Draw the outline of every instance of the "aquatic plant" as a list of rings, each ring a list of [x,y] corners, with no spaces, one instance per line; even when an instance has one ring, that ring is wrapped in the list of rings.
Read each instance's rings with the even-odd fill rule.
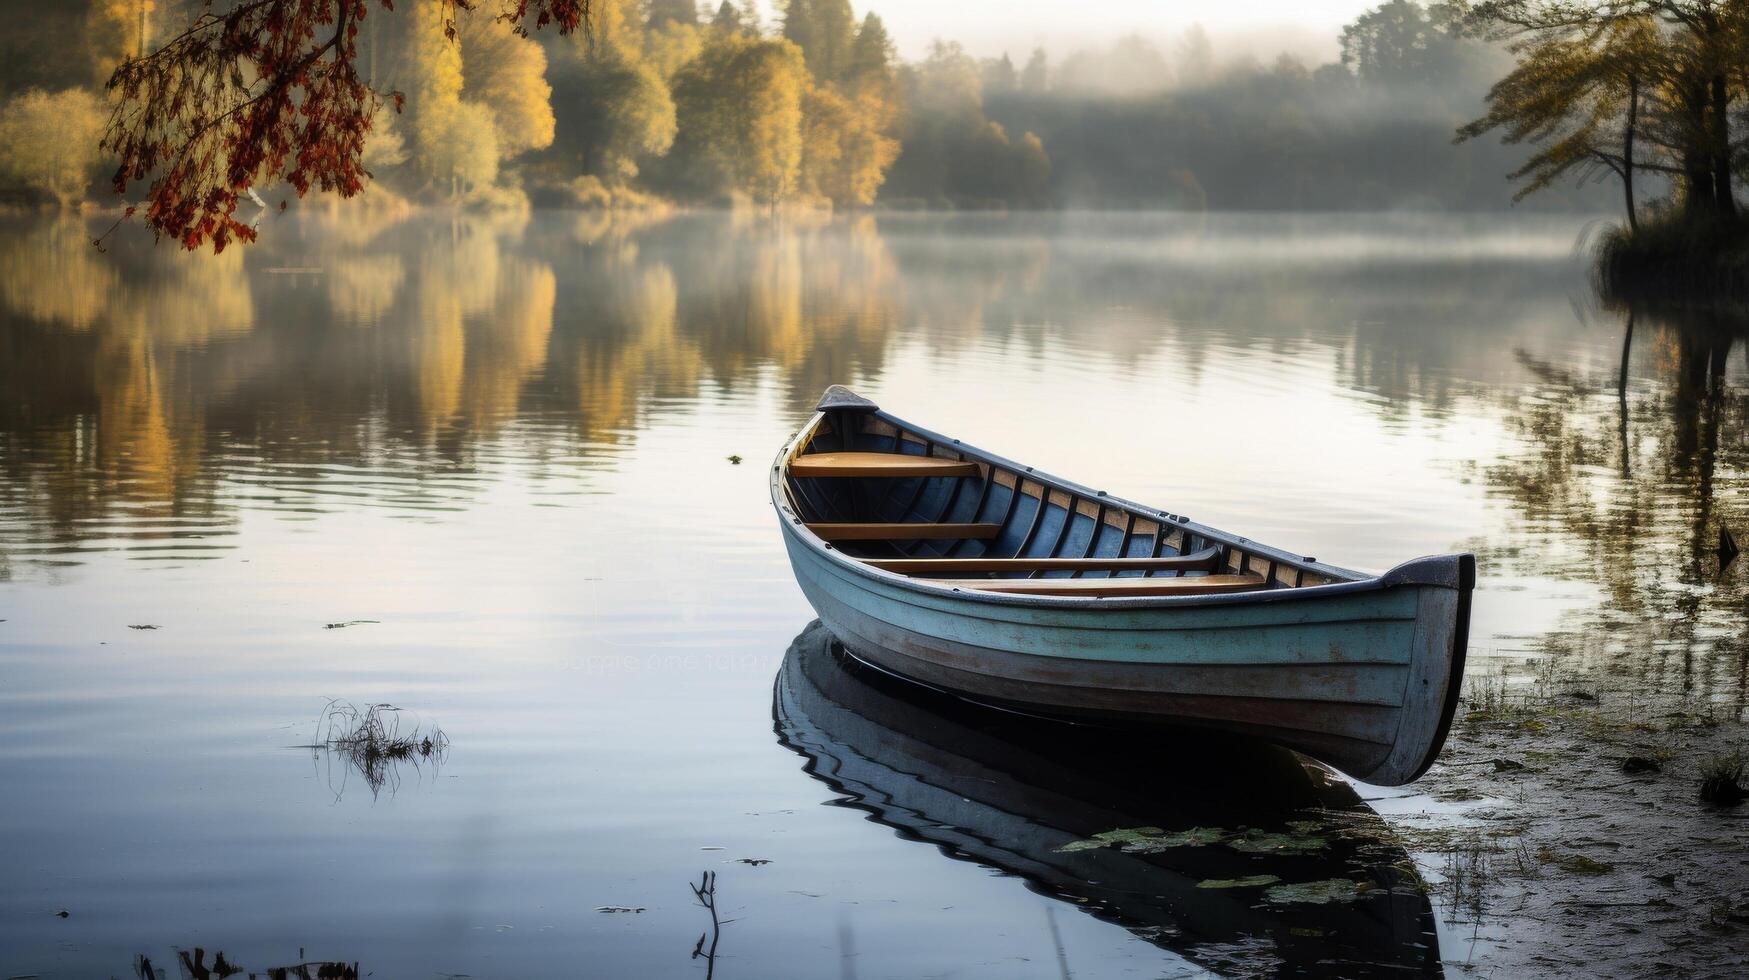
[[[1705,802],[1723,805],[1737,805],[1749,796],[1749,792],[1741,784],[1744,768],[1744,763],[1741,751],[1734,751],[1728,754],[1714,755],[1702,768],[1702,780],[1699,797]]]
[[[1275,904],[1327,904],[1352,901],[1359,896],[1361,890],[1355,881],[1342,877],[1317,881],[1282,884],[1267,888],[1264,893],[1265,901]]]
[[[1327,846],[1326,838],[1309,832],[1319,826],[1316,822],[1293,821],[1284,832],[1269,832],[1254,828],[1241,827],[1234,829],[1195,827],[1183,831],[1167,832],[1157,827],[1121,828],[1096,834],[1089,838],[1070,842],[1055,848],[1060,854],[1111,848],[1134,854],[1153,854],[1179,848],[1222,845],[1241,853],[1302,855],[1319,853]]]
[[[1268,886],[1280,883],[1282,879],[1278,876],[1270,874],[1263,874],[1231,879],[1210,879],[1199,882],[1196,886],[1201,889],[1226,889],[1249,888]]]
[[[227,959],[223,952],[215,950],[210,964],[206,959],[206,951],[201,947],[177,950],[175,960],[183,977],[205,980],[245,975],[251,979],[261,977],[276,980],[357,980],[361,975],[357,963],[322,961],[308,961],[251,972]],[[134,958],[134,972],[138,980],[161,980],[167,973],[155,965],[144,953]]]
[[[432,726],[428,731],[416,726],[406,733],[400,731],[400,709],[388,703],[371,704],[362,709],[349,702],[333,700],[327,704],[318,720],[318,739],[313,748],[344,759],[364,778],[375,798],[385,786],[398,787],[397,767],[400,763],[443,762],[450,741],[440,727]]]

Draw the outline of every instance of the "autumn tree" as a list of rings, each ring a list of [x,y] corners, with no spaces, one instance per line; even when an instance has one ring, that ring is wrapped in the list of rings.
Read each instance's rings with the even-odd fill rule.
[[[694,0],[648,0],[648,25],[653,29],[672,23],[694,25],[698,24],[698,10]]]
[[[1647,17],[1615,19],[1596,37],[1554,36],[1516,48],[1520,58],[1516,67],[1490,90],[1488,114],[1460,129],[1459,140],[1474,138],[1497,129],[1510,144],[1531,143],[1536,150],[1510,177],[1525,181],[1514,197],[1519,200],[1564,178],[1584,180],[1613,173],[1622,184],[1629,227],[1638,227],[1634,177],[1641,172],[1678,173],[1645,150],[1646,103],[1665,67],[1659,61],[1665,56],[1657,23]]]
[[[549,146],[554,138],[555,118],[551,102],[552,88],[546,79],[547,57],[540,44],[516,33],[512,26],[481,11],[473,11],[460,19],[459,45],[464,77],[463,93],[468,100],[482,105],[490,114],[498,148],[506,158]]]
[[[481,102],[463,101],[444,114],[439,127],[434,130],[436,144],[427,150],[423,163],[441,186],[447,186],[450,198],[454,201],[491,186],[497,181],[503,150],[499,142],[493,112]]]
[[[71,207],[82,201],[98,159],[98,142],[106,119],[100,98],[83,89],[70,89],[56,93],[34,89],[14,98],[0,110],[0,171],[12,182],[52,198],[63,207]]]
[[[711,27],[670,21],[661,26],[647,31],[643,43],[643,57],[655,70],[665,84],[670,84],[681,68],[699,55]]]
[[[462,53],[451,34],[455,29],[448,13],[438,4],[416,3],[410,12],[409,40],[412,83],[405,99],[414,161],[428,176],[436,178],[449,168],[438,163],[446,154],[446,142],[455,132],[455,117],[459,113],[464,83]]]
[[[802,155],[802,101],[809,77],[801,50],[787,40],[718,34],[707,43],[700,55],[677,76],[673,93],[677,111],[678,132],[672,157],[684,181],[700,192],[721,194],[742,193],[758,202],[775,205],[797,191]]]
[[[106,81],[118,65],[127,59],[143,57],[150,49],[156,4],[153,0],[94,0],[87,11],[86,43],[91,55],[97,82]]]
[[[898,154],[900,144],[885,132],[889,116],[888,107],[874,91],[847,96],[833,87],[810,85],[804,96],[801,171],[805,191],[826,199],[839,208],[872,205],[888,169]]]
[[[237,0],[205,7],[189,27],[152,50],[121,63],[108,83],[115,105],[102,145],[120,160],[112,184],[119,195],[140,182],[148,184],[145,222],[159,235],[171,235],[190,249],[209,244],[217,250],[236,239],[252,240],[254,229],[233,217],[240,197],[254,183],[284,179],[301,196],[313,188],[349,196],[359,192],[370,175],[363,163],[366,138],[384,96],[368,85],[359,72],[358,27],[373,10],[381,15],[395,9],[392,0]],[[567,33],[583,24],[592,0],[496,0],[497,16],[523,29],[552,25]],[[444,24],[443,37],[454,44],[456,14],[493,0],[426,0],[412,4],[412,15],[434,9]],[[444,104],[443,85],[430,92],[434,105]]]
[[[1539,150],[1516,176],[1529,177],[1534,190],[1565,174],[1585,175],[1590,167],[1605,166],[1623,176],[1631,207],[1632,174],[1648,170],[1672,176],[1685,221],[1737,220],[1738,209],[1733,190],[1736,160],[1744,154],[1744,141],[1731,135],[1733,112],[1749,90],[1743,67],[1749,58],[1749,5],[1732,0],[1488,0],[1475,7],[1472,20],[1511,46],[1519,65],[1489,92],[1489,114],[1459,131],[1462,138],[1500,129],[1507,140],[1533,143]]]
[[[661,68],[646,56],[646,46],[652,38],[674,39],[676,29],[691,37],[697,29],[669,23],[660,31],[646,32],[634,0],[596,0],[594,28],[589,36],[575,39],[567,56],[572,60],[558,88],[564,124],[558,141],[561,151],[580,170],[612,186],[622,186],[638,175],[643,161],[666,154],[674,140],[676,129],[675,105]]]

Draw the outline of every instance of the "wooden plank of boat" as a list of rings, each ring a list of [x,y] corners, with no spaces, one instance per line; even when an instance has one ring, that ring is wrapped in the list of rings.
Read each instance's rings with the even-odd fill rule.
[[[807,529],[825,541],[882,541],[960,539],[986,539],[995,537],[1001,531],[1001,525],[992,523],[867,522],[819,522],[807,524]]]
[[[1263,737],[1311,756],[1364,781],[1396,786],[1417,779],[1437,757],[1455,710],[1466,648],[1476,563],[1467,553],[1417,558],[1378,575],[1344,569],[1058,478],[895,417],[853,392],[834,386],[811,421],[784,447],[770,473],[770,492],[797,581],[825,625],[854,656],[892,673],[977,700],[1027,712],[1139,726],[1191,726]],[[796,461],[824,453],[888,454],[902,467],[939,453],[977,465],[977,474],[903,482],[872,475],[813,482],[823,492],[796,492]],[[1124,561],[1175,561],[1213,548],[1219,555],[1208,575],[1118,573]],[[974,568],[1013,577],[972,578]],[[1075,577],[1043,577],[1061,568]]]
[[[797,477],[826,478],[889,477],[960,477],[981,475],[980,467],[974,462],[911,454],[863,452],[823,452],[798,456],[790,465],[790,475]]]
[[[1106,597],[1131,596],[1210,595],[1260,590],[1266,587],[1266,580],[1260,575],[1209,575],[1192,577],[1079,579],[1075,578],[938,580],[931,583],[958,589],[1011,594]]]
[[[1219,550],[1211,547],[1191,554],[1153,558],[1136,557],[1044,558],[964,558],[866,559],[864,563],[879,569],[905,575],[945,575],[970,573],[1056,571],[1143,571],[1209,571],[1217,565]]]

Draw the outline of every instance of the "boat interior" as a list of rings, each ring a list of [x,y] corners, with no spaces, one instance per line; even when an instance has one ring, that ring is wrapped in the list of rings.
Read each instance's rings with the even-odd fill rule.
[[[784,462],[783,485],[791,506],[812,533],[843,554],[889,572],[965,589],[1000,593],[1089,597],[1199,595],[1305,587],[1339,581],[1304,562],[1295,562],[1189,525],[1188,519],[1115,501],[1102,494],[1036,477],[1028,467],[1012,466],[956,443],[944,444],[873,411],[828,411]]]

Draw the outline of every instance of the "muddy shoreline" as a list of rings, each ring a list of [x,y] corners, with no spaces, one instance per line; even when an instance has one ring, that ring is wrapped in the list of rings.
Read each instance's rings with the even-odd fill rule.
[[[1552,676],[1546,668],[1533,678],[1484,673],[1466,678],[1464,705],[1437,766],[1407,794],[1375,796],[1369,801],[1412,854],[1430,890],[1440,928],[1441,954],[1449,975],[1741,976],[1749,972],[1749,804],[1723,805],[1700,799],[1706,768],[1749,744],[1740,706],[1697,703],[1679,695],[1648,696],[1627,685],[1602,687]]]

